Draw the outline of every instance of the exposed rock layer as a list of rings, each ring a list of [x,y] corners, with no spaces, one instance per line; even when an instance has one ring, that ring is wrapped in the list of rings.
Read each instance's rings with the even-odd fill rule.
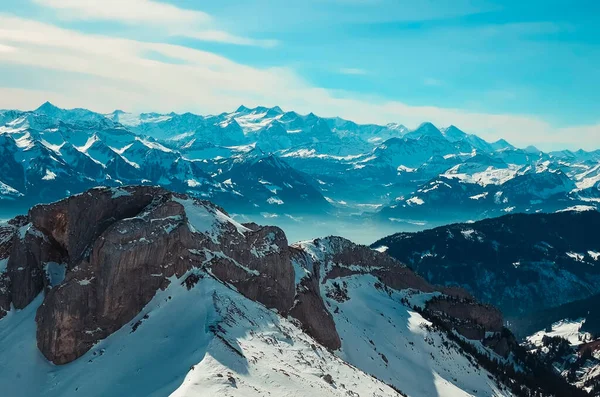
[[[338,237],[330,237],[309,242],[310,249],[301,244],[289,247],[284,232],[278,228],[253,224],[241,225],[230,218],[224,210],[212,204],[153,187],[129,187],[117,189],[95,189],[53,204],[36,206],[25,216],[0,227],[0,260],[7,262],[6,271],[0,272],[0,318],[13,304],[15,308],[25,307],[43,290],[46,296],[36,315],[38,347],[47,358],[57,364],[67,363],[80,357],[98,341],[108,336],[133,319],[155,295],[157,290],[164,289],[174,278],[180,278],[194,268],[201,268],[249,298],[299,320],[303,329],[325,347],[335,350],[342,346],[333,317],[323,299],[323,293],[344,301],[344,279],[356,274],[368,274],[387,288],[433,292],[438,290],[402,264],[386,255]],[[502,318],[496,310],[464,298],[436,302],[430,309],[442,317],[455,319],[456,330],[468,338],[482,339],[487,332],[502,330]],[[334,289],[323,290],[328,279],[333,281]],[[59,280],[51,269],[64,269]]]

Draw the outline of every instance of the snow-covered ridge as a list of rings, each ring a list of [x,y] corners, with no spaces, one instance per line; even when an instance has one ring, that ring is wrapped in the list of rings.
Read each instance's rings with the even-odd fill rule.
[[[450,290],[438,291],[406,267],[384,254],[335,236],[288,246],[284,232],[275,227],[238,223],[217,205],[155,187],[97,188],[55,203],[35,206],[26,217],[14,219],[3,231],[12,237],[0,240],[0,254],[9,254],[5,272],[0,273],[0,369],[0,381],[10,384],[5,391],[26,396],[115,395],[128,394],[189,396],[206,395],[315,395],[366,396],[410,395],[509,396],[513,394],[492,366],[481,367],[483,356],[497,359],[506,368],[513,365],[501,340],[502,320],[496,310],[464,297],[457,300]],[[40,255],[23,255],[34,250]],[[334,348],[328,342],[339,340]]]
[[[33,111],[0,111],[0,151],[7,165],[0,169],[0,200],[12,214],[22,212],[37,202],[50,202],[95,186],[116,186],[132,184],[156,185],[214,201],[244,220],[271,219],[283,226],[286,222],[303,223],[303,217],[327,217],[331,224],[340,219],[353,223],[375,221],[389,228],[398,226],[397,219],[414,228],[520,212],[552,212],[570,208],[597,208],[600,203],[598,175],[600,152],[568,151],[545,153],[533,148],[519,149],[504,141],[489,142],[453,126],[441,129],[427,122],[412,131],[398,124],[381,125],[359,124],[346,120],[284,110],[278,107],[240,107],[234,111],[215,115],[141,113],[131,114],[119,110],[105,115],[82,109],[62,109],[48,103]],[[293,239],[316,237],[301,233]]]

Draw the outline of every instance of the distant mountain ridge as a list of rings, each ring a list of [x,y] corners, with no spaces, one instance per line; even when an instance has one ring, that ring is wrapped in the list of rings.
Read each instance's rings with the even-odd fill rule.
[[[454,224],[414,233],[398,233],[375,242],[372,247],[385,247],[387,253],[405,263],[433,283],[463,287],[479,299],[497,306],[509,317],[559,306],[574,301],[588,298],[600,292],[600,241],[594,231],[600,228],[600,211],[571,211],[551,214],[514,214],[472,223]]]
[[[474,220],[515,212],[552,212],[572,207],[597,208],[600,202],[600,151],[564,151],[545,153],[533,148],[519,149],[505,141],[487,142],[454,126],[439,129],[427,121],[412,131],[400,124],[359,124],[339,118],[322,118],[313,113],[303,115],[276,107],[239,107],[236,111],[214,115],[141,113],[133,114],[118,110],[106,115],[83,109],[61,109],[48,102],[33,111],[0,110],[0,149],[5,160],[0,167],[0,196],[5,218],[37,203],[53,201],[94,186],[119,186],[125,184],[159,185],[177,191],[213,200],[248,220],[269,219],[274,222],[291,222],[300,226],[302,217],[330,217],[333,221],[346,220],[386,224],[388,228],[433,226],[448,222]],[[253,162],[264,157],[267,168],[245,179],[240,178]],[[275,156],[287,171],[267,159]],[[271,171],[276,176],[277,181],[268,179]]]

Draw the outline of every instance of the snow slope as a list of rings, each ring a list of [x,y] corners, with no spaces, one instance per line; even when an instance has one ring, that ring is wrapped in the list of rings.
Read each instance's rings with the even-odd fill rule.
[[[552,337],[559,337],[565,339],[572,345],[579,345],[586,342],[589,342],[592,338],[591,334],[579,331],[586,320],[582,319],[577,320],[563,320],[556,323],[551,326],[549,331],[543,330],[536,333],[526,338],[527,342],[539,347],[543,345],[543,339],[545,336]]]
[[[368,275],[356,275],[346,279],[347,292],[349,300],[340,302],[323,295],[334,317],[338,331],[343,342],[340,357],[383,380],[395,386],[411,396],[499,396],[508,395],[507,391],[501,390],[486,371],[475,367],[467,356],[459,352],[458,347],[443,334],[430,328],[431,323],[416,312],[404,306],[401,300],[407,296],[408,291],[382,290],[375,287],[378,281],[375,277]],[[333,280],[328,280],[323,291],[332,288]]]
[[[336,247],[339,240],[335,237],[303,242],[294,245],[305,251],[312,260],[307,263],[295,263],[296,283],[316,272],[320,275],[320,286],[321,296],[333,318],[343,346],[335,354],[349,363],[395,387],[410,396],[502,396],[511,395],[509,391],[503,389],[491,374],[476,365],[476,360],[467,354],[444,333],[434,328],[431,323],[415,310],[412,306],[423,307],[428,300],[440,294],[439,292],[427,293],[410,289],[400,291],[384,287],[377,277],[363,272],[377,269],[377,267],[366,268],[334,261],[340,247]],[[344,269],[351,272],[349,276],[331,278],[327,275],[333,268]],[[480,349],[499,362],[504,359],[480,345]],[[315,270],[317,263],[321,264],[320,270]]]
[[[3,388],[2,395],[7,397],[50,396],[202,396],[398,396],[396,392],[388,386],[346,363],[321,347],[292,323],[261,305],[245,298],[209,276],[198,273],[203,278],[189,291],[181,280],[171,279],[171,285],[164,291],[160,291],[137,317],[79,359],[67,365],[55,366],[46,361],[35,346],[35,312],[42,300],[41,295],[23,311],[12,311],[0,323],[0,383]]]

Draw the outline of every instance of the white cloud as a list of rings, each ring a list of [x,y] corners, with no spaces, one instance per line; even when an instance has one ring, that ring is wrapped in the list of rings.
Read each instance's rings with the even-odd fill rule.
[[[37,4],[60,11],[62,16],[66,18],[79,19],[119,21],[132,24],[140,24],[149,23],[157,25],[186,26],[202,23],[207,23],[212,19],[209,15],[199,11],[187,10],[168,4],[150,0],[33,0]]]
[[[15,51],[15,48],[13,47],[2,44],[0,44],[0,53],[6,53]]]
[[[115,21],[132,25],[144,25],[163,30],[165,34],[173,36],[184,36],[200,40],[239,45],[251,46],[270,47],[277,45],[277,40],[259,40],[235,35],[231,33],[216,29],[217,22],[208,14],[201,11],[178,8],[173,5],[150,0],[33,0],[39,5],[56,10],[59,16],[67,19],[84,20],[98,20]]]
[[[218,113],[235,108],[243,103],[248,106],[275,105],[305,113],[312,111],[324,116],[339,116],[360,122],[386,123],[396,121],[415,127],[423,121],[428,120],[439,126],[452,124],[490,140],[504,138],[518,145],[537,144],[541,149],[564,147],[589,149],[598,144],[600,125],[574,126],[567,128],[556,128],[538,117],[523,115],[477,113],[459,109],[419,106],[346,92],[333,91],[312,86],[288,68],[255,68],[240,64],[213,53],[175,45],[146,42],[87,34],[64,29],[51,25],[0,14],[0,50],[9,48],[10,56],[0,56],[0,63],[6,72],[21,70],[25,65],[42,82],[37,89],[11,88],[0,88],[0,108],[13,108],[32,109],[47,99],[62,107],[85,107],[106,113],[117,108],[133,111],[192,111],[200,113]],[[11,87],[30,87],[31,76],[30,72],[26,81],[11,80]],[[167,62],[148,58],[150,53],[155,54],[175,62]]]
[[[365,75],[369,73],[366,70],[358,68],[342,68],[338,71],[342,74],[353,75]]]

